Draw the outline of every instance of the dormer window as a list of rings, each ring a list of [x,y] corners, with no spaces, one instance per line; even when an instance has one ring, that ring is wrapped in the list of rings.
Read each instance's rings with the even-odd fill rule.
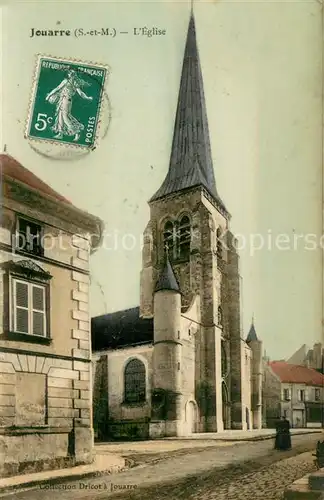
[[[42,238],[42,229],[41,225],[23,218],[19,217],[17,221],[16,244],[16,250],[27,252],[36,255],[43,255]]]

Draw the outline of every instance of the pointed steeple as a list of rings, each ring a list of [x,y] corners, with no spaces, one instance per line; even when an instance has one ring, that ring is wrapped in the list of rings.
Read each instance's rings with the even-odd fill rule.
[[[252,341],[257,341],[258,339],[255,328],[254,323],[254,314],[252,317],[252,321],[250,329],[248,335],[246,339],[247,344],[248,343]]]
[[[168,251],[166,248],[165,261],[164,266],[161,274],[156,284],[155,288],[154,293],[164,290],[171,290],[180,293],[180,288],[177,281],[172,268],[168,255]]]
[[[184,56],[177,108],[169,170],[163,184],[151,199],[153,201],[175,192],[202,185],[216,201],[226,210],[217,193],[212,160],[208,124],[202,76],[198,50],[197,46],[195,24],[193,12],[191,11]]]

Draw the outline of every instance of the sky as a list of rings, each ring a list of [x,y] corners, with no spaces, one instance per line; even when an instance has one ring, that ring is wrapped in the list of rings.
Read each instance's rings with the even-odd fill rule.
[[[148,200],[161,184],[168,168],[184,47],[190,11],[190,2],[153,1],[142,2],[18,2],[12,1],[1,9],[2,29],[2,130],[1,144],[11,155],[80,208],[100,217],[105,223],[104,246],[91,258],[91,315],[94,316],[138,305],[142,234],[149,219]],[[231,227],[238,239],[242,280],[242,318],[243,336],[247,334],[253,314],[257,333],[271,359],[288,357],[304,343],[310,345],[322,338],[322,178],[322,16],[319,1],[199,1],[194,3],[197,36],[203,75],[215,175],[218,191],[232,216]],[[106,89],[109,100],[110,121],[107,133],[92,153],[69,161],[46,158],[31,147],[36,145],[24,137],[37,53],[47,55],[108,65],[109,73]],[[58,29],[114,29],[117,37],[31,37],[31,29]],[[132,35],[135,27],[166,29],[166,35],[150,37]],[[127,31],[129,35],[119,35],[119,31]]]

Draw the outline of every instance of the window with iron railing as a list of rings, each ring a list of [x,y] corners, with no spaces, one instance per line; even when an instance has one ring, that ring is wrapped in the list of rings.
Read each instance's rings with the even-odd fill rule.
[[[27,252],[36,255],[43,255],[42,234],[42,226],[34,222],[19,217],[17,220],[16,241],[15,245],[17,250]]]

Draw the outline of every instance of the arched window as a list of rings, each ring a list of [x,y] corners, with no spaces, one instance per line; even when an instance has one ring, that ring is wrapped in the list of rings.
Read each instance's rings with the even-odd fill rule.
[[[217,255],[219,259],[222,259],[223,255],[223,247],[221,239],[222,233],[222,231],[220,227],[219,226],[216,233],[217,239]]]
[[[125,403],[136,403],[145,401],[146,397],[146,371],[143,362],[138,359],[131,359],[127,364],[125,368],[124,375],[124,399]]]
[[[163,239],[164,245],[164,249],[167,249],[170,257],[174,256],[173,255],[174,243],[174,227],[173,222],[169,221],[165,224],[164,228]]]
[[[190,220],[188,216],[183,216],[180,221],[179,228],[179,257],[182,258],[188,258],[190,254],[191,231],[190,228]]]
[[[223,326],[223,312],[221,306],[219,306],[218,309],[218,324],[219,326]]]

